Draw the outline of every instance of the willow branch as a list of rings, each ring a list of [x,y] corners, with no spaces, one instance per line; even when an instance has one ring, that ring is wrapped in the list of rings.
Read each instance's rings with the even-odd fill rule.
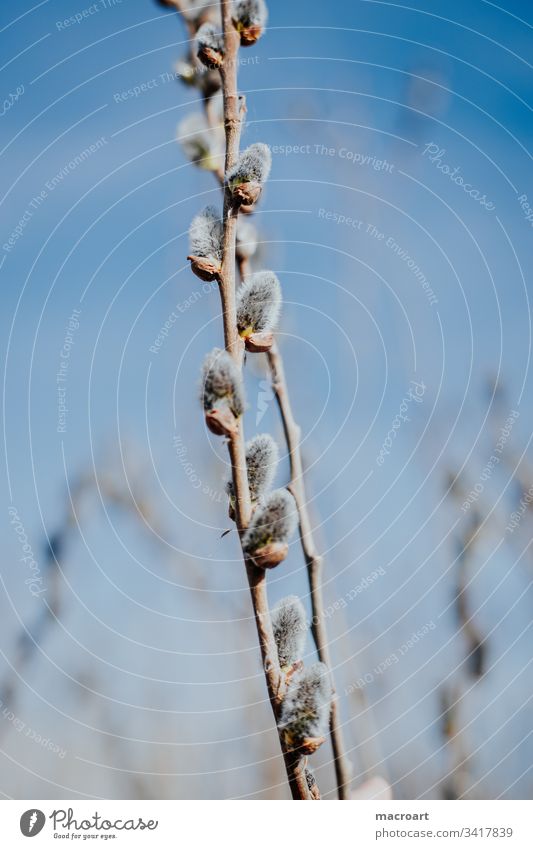
[[[244,98],[239,98],[237,87],[237,58],[240,39],[232,24],[230,0],[221,0],[221,11],[224,40],[224,63],[220,70],[222,84],[224,123],[226,142],[224,171],[217,169],[213,172],[224,193],[222,258],[219,286],[223,318],[225,347],[242,369],[244,346],[237,332],[235,293],[236,228],[238,212],[233,205],[230,189],[224,185],[224,173],[235,164],[239,151],[242,114],[245,110]],[[286,682],[280,668],[267,597],[265,571],[259,568],[243,553],[268,693],[275,719],[278,721]],[[245,459],[245,443],[242,420],[228,442],[235,500],[235,517],[240,539],[248,525],[252,511]],[[318,789],[311,795],[305,773],[305,758],[296,752],[287,751],[280,736],[280,743],[293,799],[320,798]],[[204,95],[203,105],[208,126],[215,129],[211,98]],[[182,14],[191,39],[195,34],[179,0],[172,0],[171,5]],[[191,61],[197,61],[191,50]]]
[[[301,430],[294,418],[281,353],[275,342],[267,355],[273,388],[279,409],[290,460],[291,481],[288,487],[295,499],[298,513],[300,538],[307,569],[311,600],[312,620],[311,629],[320,661],[326,664],[330,673],[333,695],[330,719],[330,728],[338,797],[341,801],[349,798],[351,774],[350,764],[346,756],[340,720],[325,621],[322,587],[322,574],[323,562],[316,549],[307,504],[300,443],[301,437]],[[242,258],[238,262],[240,276],[243,280],[249,274],[249,261]]]
[[[323,562],[316,548],[307,504],[300,442],[301,438],[301,429],[294,419],[281,355],[275,342],[267,355],[271,374],[273,388],[279,409],[289,454],[291,481],[288,487],[295,499],[298,511],[300,538],[307,569],[310,588],[312,615],[311,627],[320,661],[326,664],[330,672],[332,687],[334,695],[330,717],[330,727],[338,794],[340,800],[349,799],[350,767],[345,752],[336,696],[325,620],[322,587],[322,572]]]
[[[268,693],[275,719],[279,719],[284,682],[279,664],[266,591],[266,575],[264,570],[257,568],[243,552]],[[238,211],[234,206],[230,190],[227,185],[224,190],[222,259],[219,285],[223,316],[225,348],[242,368],[243,343],[238,334],[236,318],[235,291],[235,256],[236,228]],[[226,172],[235,164],[238,157],[241,127],[239,101],[237,90],[237,56],[240,39],[232,24],[230,0],[220,0],[225,47],[224,64],[221,70],[226,144],[225,167]],[[246,467],[244,433],[241,419],[238,428],[229,440],[229,449],[235,498],[235,512],[240,538],[251,520],[251,502]],[[292,794],[294,799],[308,799],[309,795],[302,757],[286,751],[282,745],[284,758]]]

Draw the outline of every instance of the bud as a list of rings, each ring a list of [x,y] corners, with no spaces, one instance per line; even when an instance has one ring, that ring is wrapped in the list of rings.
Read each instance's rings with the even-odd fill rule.
[[[237,294],[237,325],[240,336],[244,339],[246,350],[253,352],[259,352],[269,350],[273,342],[272,332],[277,323],[281,306],[281,289],[278,278],[272,271],[260,271],[249,276],[239,288]]]
[[[210,98],[221,89],[221,80],[220,75],[217,71],[211,70],[197,64],[193,64],[187,59],[181,59],[174,65],[176,76],[186,85],[196,88],[203,94],[205,98]]]
[[[254,504],[270,489],[276,471],[278,460],[278,446],[269,434],[258,434],[247,442],[245,447],[246,465],[251,500]],[[230,502],[234,497],[233,483],[230,479],[226,484],[226,490],[230,497]]]
[[[296,749],[303,754],[313,754],[323,742],[328,731],[332,694],[329,672],[325,664],[317,663],[295,675],[291,681],[282,704],[279,726],[286,746],[290,749]]]
[[[232,17],[233,23],[240,35],[241,42],[241,46],[250,46],[254,44],[262,34],[267,21],[268,13],[264,0],[234,0],[232,10]]]
[[[273,631],[278,653],[279,662],[282,669],[287,669],[302,659],[307,635],[307,623],[305,611],[302,603],[298,597],[293,595],[282,599],[271,611]]]
[[[210,0],[181,0],[180,4],[182,13],[187,19],[192,22],[198,27],[205,21],[212,18],[216,18],[218,13],[217,9],[217,5]]]
[[[230,189],[236,206],[248,206],[255,203],[259,198],[262,188],[262,184],[267,180],[271,166],[271,152],[267,145],[260,143],[255,143],[241,153],[236,164],[226,173],[226,182]]]
[[[294,497],[285,489],[279,489],[270,493],[264,501],[258,505],[248,528],[243,536],[243,549],[259,568],[272,568],[284,560],[288,552],[288,542],[294,531],[297,523],[297,511]]]
[[[251,334],[245,338],[245,347],[248,352],[253,353],[261,353],[268,352],[272,347],[274,340],[274,335],[270,332]]]
[[[253,554],[252,560],[257,567],[261,569],[269,569],[274,568],[286,559],[289,551],[289,547],[287,543],[276,542],[272,542],[257,549]]]
[[[206,21],[199,29],[196,34],[197,51],[197,55],[202,64],[211,69],[218,69],[223,66],[224,52],[224,39],[223,34],[218,31],[214,24]]]
[[[193,113],[182,120],[179,125],[177,138],[187,159],[205,170],[216,171],[223,161],[224,151],[224,133],[218,127],[210,128],[205,117],[202,113]]]
[[[191,268],[195,274],[203,280],[208,281],[219,279],[222,259],[222,252],[223,226],[216,209],[212,206],[207,206],[201,213],[194,217],[189,230],[190,254],[187,259],[191,261]]]
[[[176,62],[174,67],[176,75],[180,78],[183,83],[196,88],[197,82],[197,70],[193,64],[186,59],[181,59]]]
[[[258,241],[256,228],[251,222],[239,216],[237,223],[236,238],[236,248],[237,258],[241,260],[247,260],[253,257],[257,250],[257,245]]]
[[[244,392],[241,374],[235,362],[228,352],[215,348],[206,358],[203,365],[202,386],[202,401],[208,428],[217,435],[231,436],[236,432],[238,419],[244,410]]]

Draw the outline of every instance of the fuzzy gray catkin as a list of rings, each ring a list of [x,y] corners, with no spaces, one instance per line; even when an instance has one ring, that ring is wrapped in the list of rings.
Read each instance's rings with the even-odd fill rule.
[[[232,15],[233,19],[241,23],[243,27],[258,26],[262,27],[266,24],[268,13],[267,7],[264,0],[234,0],[232,7]]]
[[[240,35],[241,46],[245,47],[254,44],[261,36],[265,27],[268,15],[267,7],[264,0],[234,0],[232,7],[232,20],[235,27]]]
[[[201,113],[192,113],[182,120],[178,127],[178,140],[187,159],[205,170],[214,171],[223,162],[224,146],[224,140],[223,129],[209,127],[206,117]]]
[[[224,350],[215,347],[205,358],[202,375],[202,400],[204,411],[209,412],[215,409],[222,403],[227,404],[232,413],[237,417],[242,414],[245,406],[244,393],[241,374],[230,354]]]
[[[205,67],[213,69],[222,67],[224,54],[224,36],[216,26],[209,22],[205,22],[198,30],[196,34],[197,55],[199,59]]]
[[[196,256],[212,259],[215,263],[220,263],[222,259],[222,250],[223,226],[216,208],[212,206],[207,206],[203,211],[194,217],[191,223],[189,231],[190,253]]]
[[[332,695],[332,690],[328,668],[325,664],[319,662],[314,664],[300,673],[296,673],[291,680],[282,705],[279,727],[289,745],[297,747],[310,738],[321,738],[326,736],[328,729]]]
[[[243,549],[251,554],[269,543],[287,543],[295,530],[297,522],[297,511],[294,497],[285,489],[279,489],[270,493],[257,508],[243,538]]]
[[[204,66],[191,63],[188,58],[178,60],[174,66],[176,74],[185,85],[196,88],[201,91],[206,98],[212,97],[215,93],[219,91],[221,86],[220,73],[215,70],[207,70]]]
[[[235,165],[226,173],[226,180],[231,187],[249,182],[262,183],[266,181],[270,172],[271,166],[271,153],[269,148],[266,144],[260,143],[255,143],[250,146],[241,153]]]
[[[248,276],[237,292],[237,324],[240,335],[274,330],[277,323],[281,306],[281,289],[279,281],[275,274],[270,271],[260,271]]]
[[[282,669],[290,666],[302,658],[304,651],[307,633],[307,623],[305,611],[301,600],[295,595],[281,599],[271,611],[273,631],[278,653],[279,662]]]
[[[206,21],[198,30],[195,37],[198,47],[201,48],[206,47],[218,52],[223,53],[224,49],[224,41],[223,34],[217,30],[214,24]]]
[[[257,435],[247,442],[245,447],[247,472],[251,501],[255,502],[262,497],[270,488],[275,475],[278,461],[279,453],[277,444],[271,436],[265,433]],[[234,496],[232,479],[226,482],[226,490],[230,497]]]

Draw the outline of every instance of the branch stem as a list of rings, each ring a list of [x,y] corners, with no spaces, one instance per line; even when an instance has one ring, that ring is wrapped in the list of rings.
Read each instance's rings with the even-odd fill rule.
[[[222,259],[219,286],[223,319],[225,349],[233,356],[241,369],[244,357],[244,344],[238,334],[236,320],[235,276],[236,254],[236,229],[239,211],[234,207],[230,190],[224,183],[224,175],[220,168],[215,173],[224,193]],[[280,669],[267,595],[265,570],[259,569],[243,553],[268,693],[275,719],[278,721],[285,687],[285,678]],[[240,38],[233,26],[231,18],[231,0],[220,0],[224,41],[224,63],[220,70],[222,85],[225,137],[225,172],[234,165],[238,157],[241,131],[241,117],[245,110],[244,98],[237,95],[237,61]],[[228,441],[235,499],[235,517],[240,539],[246,529],[251,518],[252,508],[246,467],[244,430],[241,419],[238,429]],[[280,736],[280,743],[293,800],[312,800],[305,773],[305,758],[297,752],[287,751]],[[204,96],[204,109],[208,125],[213,129],[214,121],[210,98]],[[194,39],[194,31],[187,19],[180,0],[174,0],[175,9],[182,14],[190,36]]]
[[[257,568],[243,552],[268,694],[276,722],[279,716],[285,680],[280,668],[267,597],[265,571]],[[225,347],[242,369],[244,347],[237,330],[235,295],[235,260],[236,228],[238,212],[233,203],[231,192],[228,186],[224,186],[223,229],[222,259],[219,286],[223,316]],[[226,171],[234,165],[238,157],[241,127],[239,99],[237,91],[237,56],[240,40],[231,20],[231,0],[221,0],[221,9],[225,48],[224,63],[221,72],[224,112],[224,123],[226,140],[225,163]],[[235,498],[235,510],[237,527],[241,538],[249,523],[252,511],[245,456],[245,443],[242,419],[238,428],[229,441],[229,449]],[[294,799],[310,799],[302,757],[285,751],[280,738],[291,791]]]
[[[327,665],[330,672],[333,694],[332,707],[330,717],[330,729],[334,760],[338,795],[341,800],[348,799],[351,774],[350,766],[345,751],[332,670],[330,653],[324,614],[324,606],[322,588],[322,572],[323,562],[315,545],[306,497],[303,466],[300,441],[301,437],[301,430],[294,418],[281,354],[275,342],[267,355],[273,387],[279,409],[289,454],[291,481],[288,487],[296,501],[299,519],[300,538],[307,569],[310,589],[312,614],[312,631],[320,661]]]

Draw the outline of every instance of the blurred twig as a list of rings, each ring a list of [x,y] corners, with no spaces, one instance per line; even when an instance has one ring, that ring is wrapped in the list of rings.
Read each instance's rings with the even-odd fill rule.
[[[475,505],[470,511],[457,540],[457,572],[454,603],[459,631],[466,641],[466,654],[464,671],[467,679],[477,681],[483,676],[486,665],[486,642],[469,612],[467,591],[468,583],[468,567],[472,560],[476,545],[479,541],[483,525],[481,514]],[[441,730],[452,757],[452,766],[443,788],[443,796],[448,799],[457,799],[462,797],[468,785],[468,756],[464,753],[458,728],[458,711],[462,698],[461,692],[462,688],[459,683],[454,686],[443,686],[439,692],[440,704]],[[458,504],[463,495],[461,488],[454,477],[450,490],[455,503]]]
[[[157,531],[149,537],[158,541],[162,538],[161,529],[156,524],[157,511],[151,503],[141,480],[128,480],[127,486],[122,486],[117,480],[108,461],[105,471],[99,475],[89,472],[80,474],[68,487],[68,495],[63,517],[53,532],[47,536],[43,546],[44,558],[43,578],[46,591],[41,597],[42,607],[30,626],[24,625],[16,640],[12,669],[0,683],[0,701],[3,708],[11,708],[16,698],[17,690],[21,683],[21,671],[28,666],[54,624],[60,617],[62,608],[61,585],[62,568],[68,547],[78,527],[82,504],[92,492],[97,492],[101,503],[107,503],[115,506],[141,523],[144,530]]]

